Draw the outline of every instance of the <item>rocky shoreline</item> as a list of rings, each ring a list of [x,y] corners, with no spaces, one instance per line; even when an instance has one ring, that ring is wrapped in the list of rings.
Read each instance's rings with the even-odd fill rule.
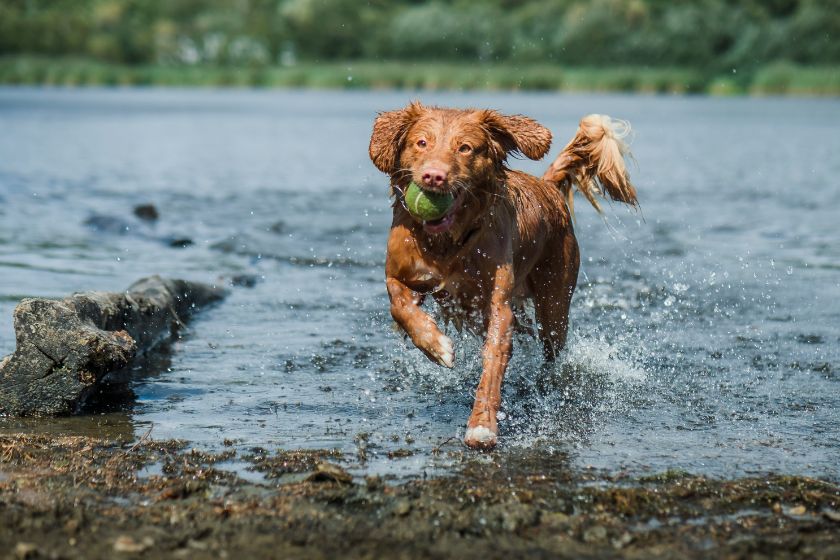
[[[455,445],[446,452],[458,457],[459,466],[451,476],[424,480],[395,481],[350,476],[345,458],[333,451],[268,451],[258,448],[238,452],[233,445],[218,453],[199,452],[178,441],[156,441],[147,436],[131,442],[88,437],[11,434],[0,438],[0,546],[8,558],[105,558],[142,556],[184,558],[276,557],[303,558],[499,558],[503,557],[572,558],[734,558],[751,557],[835,558],[840,556],[840,486],[833,482],[795,476],[717,480],[672,471],[644,478],[571,469],[566,457],[532,453],[475,455]],[[225,468],[232,461],[264,476],[244,478]]]

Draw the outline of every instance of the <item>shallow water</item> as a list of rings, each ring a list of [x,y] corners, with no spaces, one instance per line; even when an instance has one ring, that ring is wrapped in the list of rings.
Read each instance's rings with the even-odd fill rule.
[[[0,418],[0,429],[124,435],[185,438],[200,447],[217,448],[228,438],[242,448],[338,447],[353,459],[364,446],[368,460],[355,470],[410,476],[446,472],[452,460],[434,449],[457,450],[479,371],[479,340],[459,336],[455,370],[436,368],[392,330],[383,281],[384,248],[390,217],[387,181],[367,160],[368,137],[375,111],[397,107],[414,97],[444,105],[492,107],[533,116],[555,131],[555,155],[586,112],[606,113],[632,121],[642,214],[608,206],[605,223],[579,199],[577,231],[583,262],[571,316],[573,335],[559,365],[544,368],[537,344],[519,338],[504,390],[500,459],[530,447],[543,454],[568,453],[576,466],[642,473],[676,468],[719,477],[775,471],[840,479],[840,244],[836,230],[840,209],[840,102],[834,100],[730,99],[532,94],[441,94],[245,91],[0,89],[0,355],[13,351],[12,309],[25,296],[57,297],[86,289],[121,290],[138,278],[155,273],[210,282],[237,274],[256,274],[256,287],[232,289],[229,299],[197,318],[167,357],[135,380],[136,404],[123,411],[71,419],[24,421]],[[156,226],[145,225],[131,216],[134,205],[153,202],[162,214]],[[540,174],[547,162],[516,161],[513,165]],[[388,451],[414,450],[407,458],[388,459]],[[194,244],[173,248],[171,241],[186,238]]]

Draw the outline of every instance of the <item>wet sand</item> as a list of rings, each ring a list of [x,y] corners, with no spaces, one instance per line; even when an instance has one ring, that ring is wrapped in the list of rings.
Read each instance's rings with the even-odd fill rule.
[[[453,441],[436,451],[452,455],[459,467],[447,477],[397,482],[379,477],[353,478],[346,469],[354,460],[333,451],[267,451],[258,447],[240,454],[232,448],[213,454],[188,449],[184,442],[142,438],[134,442],[78,436],[8,435],[0,438],[0,548],[8,558],[112,558],[117,557],[230,558],[235,557],[346,558],[583,558],[729,558],[752,557],[840,558],[840,485],[799,475],[717,480],[674,471],[643,478],[571,467],[565,455],[527,452],[514,455],[474,454]],[[232,464],[245,476],[233,474]]]

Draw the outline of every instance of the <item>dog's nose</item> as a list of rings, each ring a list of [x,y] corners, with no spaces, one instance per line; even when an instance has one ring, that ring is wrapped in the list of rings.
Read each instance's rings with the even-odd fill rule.
[[[424,170],[421,178],[424,186],[440,188],[445,184],[447,176],[447,172],[441,169],[435,168],[428,168]]]

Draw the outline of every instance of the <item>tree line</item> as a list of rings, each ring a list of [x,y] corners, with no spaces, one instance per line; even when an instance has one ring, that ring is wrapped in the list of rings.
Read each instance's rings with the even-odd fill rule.
[[[631,66],[692,68],[710,72],[756,68],[776,61],[804,65],[832,65],[840,63],[840,0],[696,0],[689,2],[662,0],[245,0],[0,0],[0,55],[74,56],[127,65],[292,66],[299,62],[323,62],[347,60],[506,63],[539,63],[587,67]]]

